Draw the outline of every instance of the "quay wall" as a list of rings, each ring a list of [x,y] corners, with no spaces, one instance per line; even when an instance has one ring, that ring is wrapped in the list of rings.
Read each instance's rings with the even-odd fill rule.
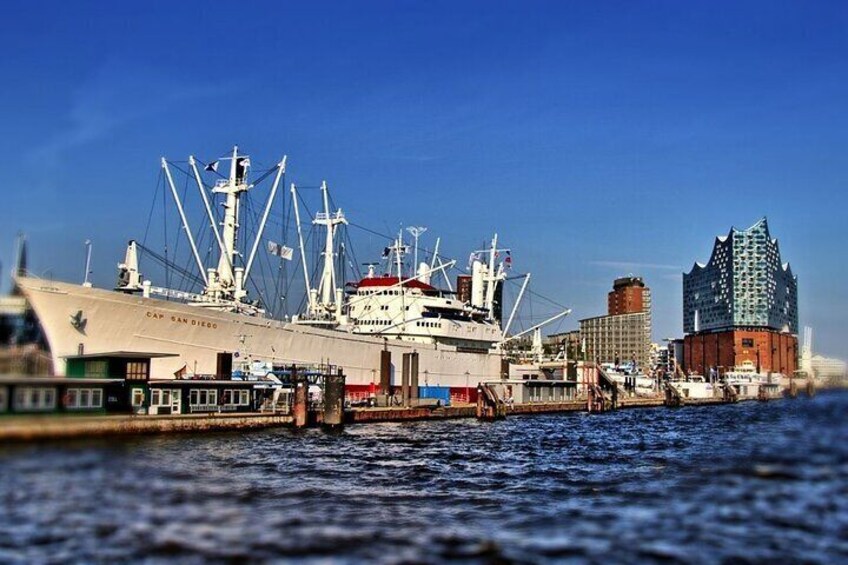
[[[49,415],[31,416],[11,416],[0,419],[0,442],[13,442],[111,436],[244,430],[264,428],[292,424],[292,417],[288,415],[251,414],[218,414],[157,416],[145,415],[123,416],[53,416]]]
[[[154,416],[150,415],[107,415],[91,416],[69,415],[7,416],[0,418],[0,443],[94,437],[249,430],[282,426],[294,426],[294,417],[288,414],[240,413]],[[455,405],[433,409],[424,407],[412,408],[356,408],[345,412],[344,419],[347,424],[476,418],[476,405]],[[506,415],[528,415],[587,411],[586,400],[516,404],[507,406]],[[619,398],[618,409],[664,407],[664,398],[660,397]],[[723,398],[686,398],[686,407],[727,403]],[[741,396],[738,401],[757,401],[757,397]],[[309,420],[321,424],[321,413]]]
[[[406,421],[451,419],[476,417],[476,406],[449,406],[435,409],[421,408],[373,408],[355,409],[347,412],[345,420],[350,423],[389,422]]]

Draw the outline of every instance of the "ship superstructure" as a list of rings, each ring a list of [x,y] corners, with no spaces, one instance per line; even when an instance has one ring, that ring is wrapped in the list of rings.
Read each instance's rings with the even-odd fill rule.
[[[461,302],[453,292],[441,290],[430,284],[435,269],[425,263],[419,263],[416,275],[405,276],[402,269],[402,258],[406,251],[401,234],[390,249],[389,256],[395,258],[396,269],[394,273],[377,276],[372,266],[367,276],[354,285],[347,303],[349,320],[355,333],[378,335],[424,343],[444,343],[469,351],[486,352],[503,339],[499,321],[495,319],[493,307],[495,286],[506,277],[502,262],[496,266],[497,248],[497,235],[493,239],[489,254],[489,266],[485,267],[480,259],[473,260],[472,299],[470,303]],[[452,261],[440,267],[441,271],[453,265]]]

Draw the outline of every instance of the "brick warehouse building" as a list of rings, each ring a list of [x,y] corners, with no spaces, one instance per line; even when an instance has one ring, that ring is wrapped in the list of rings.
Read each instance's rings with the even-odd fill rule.
[[[705,265],[696,263],[692,270],[683,276],[684,348],[684,371],[705,375],[713,368],[723,371],[743,368],[764,372],[791,374],[798,368],[798,344],[797,281],[788,264],[781,264],[778,242],[769,235],[767,222],[765,217],[746,230],[732,229],[728,236],[716,238],[710,261]]]

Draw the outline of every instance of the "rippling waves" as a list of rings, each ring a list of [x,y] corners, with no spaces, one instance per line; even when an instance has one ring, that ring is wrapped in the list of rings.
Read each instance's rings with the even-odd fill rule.
[[[163,561],[317,561],[418,562],[663,561],[724,562],[779,561],[846,562],[848,551],[848,392],[803,399],[698,408],[626,410],[604,415],[569,414],[513,418],[492,424],[464,421],[361,425],[337,434],[279,429],[261,432],[147,438],[0,448],[0,563]]]

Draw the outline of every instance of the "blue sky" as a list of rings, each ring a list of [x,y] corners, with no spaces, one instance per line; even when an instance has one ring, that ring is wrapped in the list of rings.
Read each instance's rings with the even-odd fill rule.
[[[157,181],[159,156],[212,158],[236,142],[270,163],[288,153],[292,178],[309,185],[328,179],[337,200],[357,222],[383,232],[418,223],[444,238],[445,251],[461,260],[495,230],[512,249],[516,271],[532,271],[535,291],[574,308],[574,316],[556,329],[575,327],[577,318],[603,314],[612,278],[631,273],[644,276],[654,294],[655,339],[681,334],[681,272],[709,257],[714,236],[766,217],[799,278],[801,323],[814,326],[818,351],[848,357],[845,230],[848,129],[848,4],[841,2],[254,2],[216,6],[208,2],[5,2],[0,27],[2,86],[0,90],[0,155],[7,175],[0,212],[0,260],[6,280],[16,231],[29,233],[32,271],[74,281],[82,277],[84,239],[94,241],[94,283],[111,286],[125,240],[143,234]]]

